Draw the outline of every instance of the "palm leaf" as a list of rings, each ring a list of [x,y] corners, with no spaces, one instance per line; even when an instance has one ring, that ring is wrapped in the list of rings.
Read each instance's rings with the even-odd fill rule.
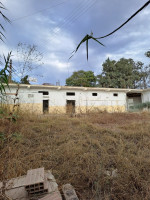
[[[0,1],[0,14],[4,20],[10,23],[12,22],[5,16],[1,10],[6,10],[6,9],[2,3]],[[4,38],[5,38],[4,34],[0,31],[0,40],[4,42],[3,39]],[[3,30],[1,31],[5,31],[5,30],[2,24],[0,22],[0,28]]]
[[[90,37],[101,45],[104,46],[106,45],[103,44],[94,37]]]
[[[86,42],[87,60],[88,58],[88,40],[91,39],[95,40],[97,42],[101,45],[104,46],[98,39],[101,39],[109,36],[113,34],[123,27],[125,25],[131,20],[145,8],[150,4],[150,0],[149,0],[139,9],[130,17],[122,24],[117,28],[108,34],[104,36],[98,37],[97,38],[93,37],[93,33],[90,34],[92,35],[86,35],[81,41],[78,45],[75,51],[74,52],[74,53],[70,58],[77,52],[79,48],[82,44],[82,43]]]
[[[8,72],[9,65],[11,56],[11,52],[9,53],[8,54],[7,58],[4,56],[5,65],[3,69],[1,70],[0,71],[0,94],[3,94],[3,91],[5,94],[5,87],[7,86],[9,89],[8,77],[6,72]]]
[[[87,57],[87,61],[88,59],[88,40],[92,39],[99,43],[100,45],[104,46],[104,44],[103,44],[95,38],[92,36],[87,34],[81,41],[73,52],[73,56],[72,54],[71,57],[69,59],[73,57],[74,55],[78,50],[81,45],[85,42],[86,42],[86,47]]]
[[[87,61],[88,59],[88,40],[86,40],[86,45],[87,57]]]

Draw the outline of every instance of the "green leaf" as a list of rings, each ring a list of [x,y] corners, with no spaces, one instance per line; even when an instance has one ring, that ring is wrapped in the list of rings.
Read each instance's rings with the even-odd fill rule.
[[[87,61],[88,59],[88,40],[92,39],[99,43],[100,45],[104,46],[104,44],[103,44],[95,38],[92,36],[87,34],[81,41],[73,52],[73,56],[72,54],[71,57],[69,59],[73,57],[74,55],[78,50],[83,43],[86,42],[86,47],[87,57]]]
[[[88,39],[86,42],[86,46],[87,56],[87,61],[88,59]]]
[[[91,36],[91,38],[100,44],[100,45],[105,46],[104,44],[103,44],[95,38]]]
[[[8,81],[8,77],[6,72],[8,72],[9,64],[10,63],[11,51],[10,54],[9,52],[7,57],[6,59],[4,55],[4,58],[5,64],[4,68],[0,71],[0,94],[3,94],[3,91],[5,94],[5,88],[7,86],[9,89]],[[6,84],[6,86],[4,85]]]

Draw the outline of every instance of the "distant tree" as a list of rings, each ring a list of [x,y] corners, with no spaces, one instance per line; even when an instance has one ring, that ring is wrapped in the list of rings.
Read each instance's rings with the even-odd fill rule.
[[[73,73],[71,77],[70,75],[70,77],[66,79],[66,85],[69,86],[76,86],[91,87],[95,87],[96,83],[96,78],[94,74],[94,72],[90,71],[78,70],[80,71],[74,72]]]
[[[141,88],[146,88],[150,86],[150,64],[146,66],[145,67],[143,63],[143,67],[141,69],[142,79],[143,81],[141,83]],[[150,58],[150,51],[147,51],[145,54],[146,57]]]
[[[21,79],[20,83],[23,84],[30,84],[28,78],[29,78],[27,74],[26,76]]]
[[[142,79],[142,75],[140,71],[143,66],[141,63],[136,63],[132,60],[134,59],[129,59],[121,58],[119,61],[111,60],[108,58],[103,64],[103,69],[101,74],[97,76],[97,78],[98,86],[102,87],[115,88],[137,88],[139,87],[139,83]]]
[[[149,65],[147,66],[143,65],[145,64],[141,62],[137,62],[137,64],[139,67],[140,76],[141,78],[139,84],[138,83],[139,88],[145,89],[149,87],[150,79],[150,66]]]
[[[14,67],[15,74],[20,77],[20,80],[27,76],[30,73],[35,69],[43,64],[42,60],[43,56],[42,53],[39,52],[36,45],[30,45],[22,43],[18,43],[17,50],[17,55],[18,61]]]
[[[150,58],[150,51],[147,51],[145,54],[145,56]]]

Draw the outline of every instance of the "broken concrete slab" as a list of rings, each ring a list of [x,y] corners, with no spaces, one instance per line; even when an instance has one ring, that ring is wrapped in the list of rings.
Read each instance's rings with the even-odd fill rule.
[[[57,184],[55,179],[50,170],[46,170],[48,171],[45,171],[45,178],[46,182],[45,180],[45,185],[47,185],[48,191],[50,193],[56,191],[58,188],[58,184]]]
[[[66,200],[79,200],[75,191],[72,185],[68,184],[64,184],[66,185],[63,185],[62,189]]]
[[[21,199],[28,200],[28,194],[25,189],[25,187],[21,187],[17,188],[11,189],[5,191],[6,196],[10,197],[12,200],[20,200]]]
[[[44,168],[40,168],[38,169],[28,170],[27,173],[27,175],[15,178],[12,179],[7,181],[5,190],[5,194],[11,199],[16,200],[22,199],[27,200],[31,200],[29,199],[36,200],[42,198],[43,198],[47,195],[55,192],[58,194],[56,195],[61,197],[61,196],[58,189],[58,186],[55,179],[50,170],[46,171],[45,172]],[[3,186],[2,182],[0,182],[0,191],[2,187]]]
[[[52,193],[51,193],[42,198],[38,199],[39,200],[62,200],[62,199],[61,195],[59,191],[57,191]]]
[[[6,184],[6,188],[7,190],[21,187],[26,185],[26,176],[22,176],[8,180]]]

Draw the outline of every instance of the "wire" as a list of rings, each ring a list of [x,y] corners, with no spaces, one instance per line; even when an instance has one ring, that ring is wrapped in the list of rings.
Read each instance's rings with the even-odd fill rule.
[[[97,0],[94,0],[96,1],[91,4],[93,5],[91,5],[85,9],[82,13],[79,13],[81,14],[77,16],[77,18],[73,19],[75,20],[72,20],[71,24],[76,20],[78,20],[76,19],[78,18],[87,12],[88,10],[94,6]]]
[[[81,7],[83,3],[83,7],[85,4],[83,1],[82,3],[78,5],[78,7],[71,12],[72,15],[71,16],[69,15],[63,20],[68,22],[64,22],[64,24],[62,26],[66,25],[71,22],[75,19],[79,17],[81,13],[84,13],[84,10],[87,9],[87,10],[92,6],[89,4],[94,1],[93,0],[90,2],[89,1],[87,5],[86,3],[86,7],[84,8]],[[78,8],[79,6],[79,10]]]
[[[128,19],[120,26],[110,33],[104,36],[95,38],[96,39],[101,39],[107,37],[111,35],[120,29],[126,24],[140,12],[146,7],[150,4],[150,0],[148,1],[138,10]]]
[[[66,0],[62,2],[58,4],[57,4],[54,6],[49,7],[44,9],[39,10],[31,14],[17,18],[13,20],[10,21],[13,22],[21,20],[32,16],[38,13],[42,12],[46,10],[49,10],[50,9],[58,6],[61,5],[67,1],[68,0]]]
[[[75,11],[75,15],[72,15],[70,18],[69,15],[65,18],[65,22],[59,26],[59,25],[56,27],[60,29],[61,28],[67,25],[70,25],[81,16],[87,12],[93,5],[94,7],[94,3],[95,4],[97,0],[94,1],[93,3],[93,1],[88,3],[84,9],[81,8],[81,11],[77,10],[77,11],[73,10],[73,13]],[[51,39],[48,38],[48,41],[53,41],[56,37],[56,36],[59,31],[60,30],[56,31],[53,35]],[[68,18],[72,20],[70,21],[71,20],[68,21],[67,22]],[[53,29],[50,29],[50,31],[53,31]],[[40,46],[43,47],[43,46],[44,45]],[[93,4],[90,4],[91,3]],[[79,11],[79,14],[78,12]]]

